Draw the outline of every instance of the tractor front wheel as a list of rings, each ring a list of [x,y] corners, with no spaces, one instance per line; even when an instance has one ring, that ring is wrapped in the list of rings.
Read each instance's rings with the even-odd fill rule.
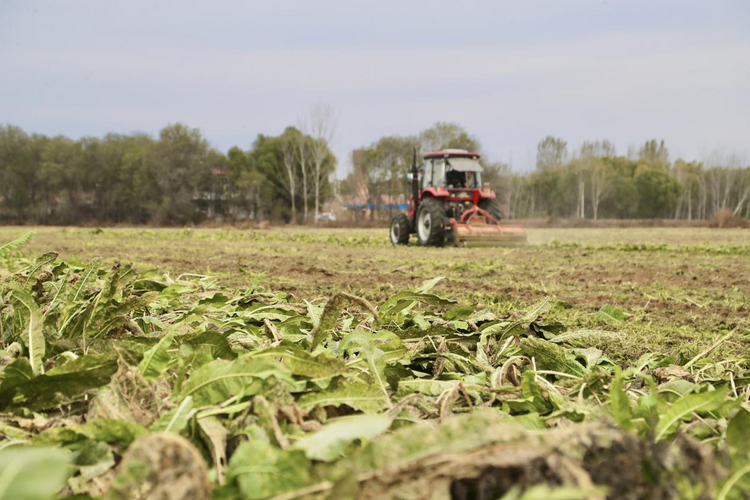
[[[405,214],[400,213],[392,217],[390,227],[390,240],[393,245],[407,245],[409,240],[409,219]]]
[[[434,198],[427,198],[420,204],[417,216],[417,234],[420,245],[425,246],[441,246],[445,244],[446,236],[445,219],[446,215],[446,211],[442,202]]]
[[[479,208],[486,210],[492,217],[498,221],[502,218],[501,212],[498,204],[495,199],[487,198],[482,198],[478,204]]]

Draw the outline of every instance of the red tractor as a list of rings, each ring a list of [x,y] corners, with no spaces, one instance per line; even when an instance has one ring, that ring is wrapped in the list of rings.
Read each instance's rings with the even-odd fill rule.
[[[501,215],[495,193],[481,179],[482,167],[479,161],[480,154],[458,149],[449,149],[425,154],[423,166],[418,170],[415,151],[411,174],[412,190],[408,214],[400,213],[391,218],[390,239],[393,244],[408,245],[410,234],[416,233],[420,246],[442,246],[449,244],[464,246],[519,246],[525,244],[527,240],[525,229],[519,225],[500,225]]]

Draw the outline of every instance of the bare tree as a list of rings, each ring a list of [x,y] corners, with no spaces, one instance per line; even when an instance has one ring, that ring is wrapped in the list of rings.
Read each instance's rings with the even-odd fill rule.
[[[296,199],[296,178],[297,152],[298,140],[297,135],[302,135],[300,132],[293,137],[286,133],[282,137],[282,158],[287,176],[284,185],[290,194],[292,213],[292,223],[297,224]]]
[[[308,172],[309,164],[308,160],[310,153],[307,139],[308,121],[304,118],[300,118],[298,121],[298,128],[301,132],[297,138],[297,147],[302,178],[303,210],[303,222],[306,223],[308,219],[308,197],[309,193],[308,184]]]
[[[337,119],[334,108],[328,104],[318,104],[311,108],[309,114],[309,127],[312,138],[311,147],[311,157],[314,167],[314,192],[315,222],[317,225],[320,205],[320,195],[323,177],[328,172],[321,172],[321,168],[330,150],[329,147],[335,133],[337,123]]]
[[[537,144],[536,166],[537,170],[547,170],[563,164],[567,157],[567,142],[561,139],[552,136],[548,136]]]
[[[609,192],[609,179],[606,167],[602,160],[597,158],[593,160],[590,166],[590,176],[591,195],[590,193],[591,200],[593,219],[598,220],[598,209],[602,199]]]

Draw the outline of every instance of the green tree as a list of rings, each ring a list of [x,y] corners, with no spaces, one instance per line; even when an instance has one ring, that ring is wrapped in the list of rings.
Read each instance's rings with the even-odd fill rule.
[[[680,193],[680,185],[665,170],[641,165],[638,169],[635,179],[638,195],[638,218],[669,218],[677,205]]]
[[[148,160],[160,192],[160,203],[153,216],[156,223],[169,224],[181,224],[199,221],[202,217],[194,201],[201,193],[208,190],[212,165],[208,162],[210,147],[207,140],[203,138],[199,130],[178,123],[166,127],[160,132],[159,139],[151,150]]]
[[[455,123],[443,122],[437,122],[429,128],[421,132],[418,137],[419,142],[423,153],[430,151],[436,151],[444,149],[464,149],[475,152],[480,152],[481,146],[478,140],[467,132],[463,127]]]

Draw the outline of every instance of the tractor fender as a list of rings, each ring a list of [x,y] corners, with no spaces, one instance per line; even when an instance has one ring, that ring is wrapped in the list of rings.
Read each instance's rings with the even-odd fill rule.
[[[421,199],[424,199],[428,197],[443,198],[447,198],[451,195],[445,188],[428,187],[422,191],[421,195]]]

